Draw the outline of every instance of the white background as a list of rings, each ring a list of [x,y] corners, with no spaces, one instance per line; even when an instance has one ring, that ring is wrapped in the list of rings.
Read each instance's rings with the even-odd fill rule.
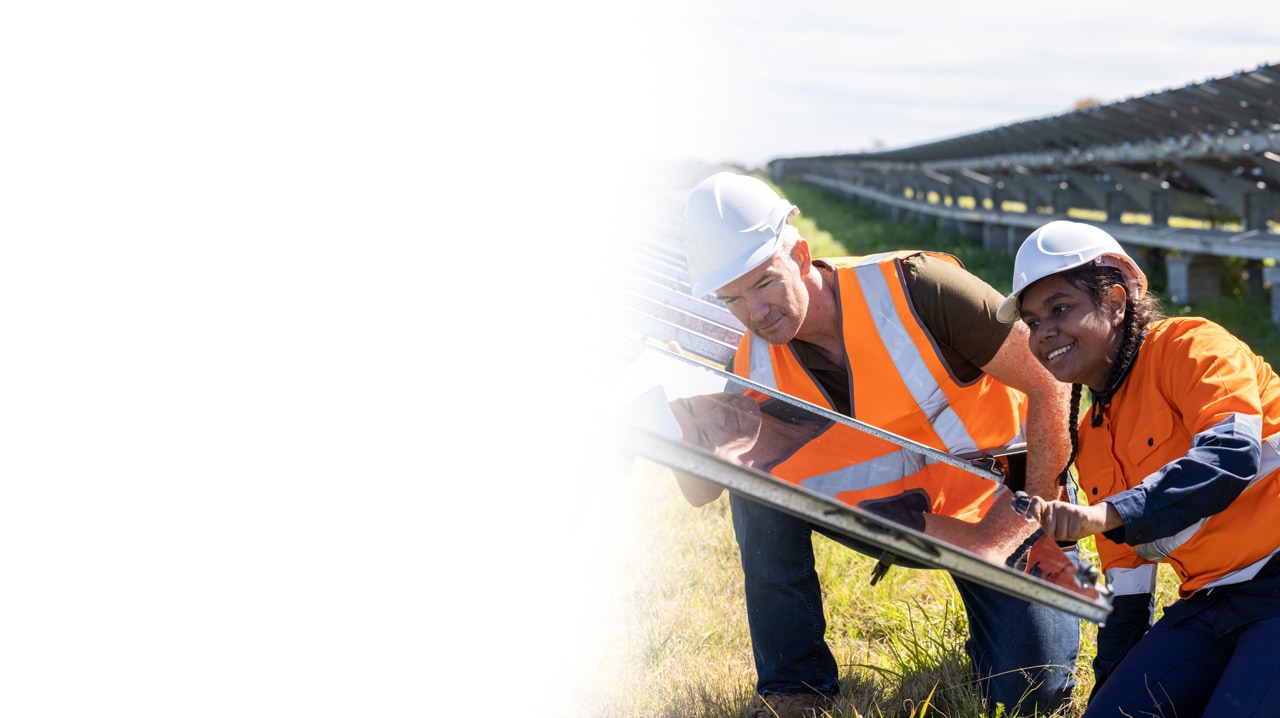
[[[130,1],[30,3],[0,12],[0,573],[0,715],[435,715],[552,707],[560,682],[587,666],[608,606],[610,561],[621,563],[630,517],[589,410],[598,383],[588,329],[609,321],[595,295],[609,280],[610,240],[641,211],[632,201],[653,160],[764,162],[775,155],[915,142],[1066,109],[1083,94],[1110,100],[1276,60],[1275,11],[1266,2],[1240,8],[1162,3],[1142,12],[1086,1],[1056,15],[1029,15],[1021,3],[961,11],[930,1],[891,11],[732,3],[602,9],[599,2],[428,7],[422,3],[227,2],[201,5]]]

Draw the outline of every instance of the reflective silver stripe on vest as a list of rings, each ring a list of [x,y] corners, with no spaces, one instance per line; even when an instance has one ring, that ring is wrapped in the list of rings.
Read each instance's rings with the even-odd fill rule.
[[[1134,568],[1116,568],[1110,569],[1105,572],[1107,586],[1115,596],[1154,593],[1157,575],[1157,567],[1154,563]]]
[[[770,344],[753,333],[750,334],[748,378],[757,383],[778,391],[777,384],[770,352]]]
[[[1206,522],[1221,514],[1219,513],[1204,518],[1171,536],[1135,546],[1135,552],[1147,560],[1161,561],[1192,538]],[[1261,480],[1280,467],[1280,455],[1275,444],[1276,437],[1261,442],[1260,464],[1257,473],[1249,480],[1248,484],[1235,501],[1252,500],[1252,497],[1246,498],[1246,493]],[[1252,432],[1255,436],[1261,434],[1261,417],[1238,414],[1233,414],[1202,433],[1224,433],[1220,430],[1231,425],[1233,433]]]
[[[894,258],[898,256],[900,252],[894,251],[889,251],[865,256],[859,259],[855,266],[859,267],[874,264],[878,264],[886,260]]]
[[[1155,541],[1135,545],[1135,553],[1147,560],[1157,562],[1161,561],[1192,538],[1206,522],[1209,517],[1205,517],[1175,534]]]
[[[1250,565],[1227,574],[1220,578],[1205,585],[1204,589],[1244,582],[1249,580],[1256,576],[1269,560],[1271,560],[1280,551],[1280,547],[1262,558]]]
[[[838,470],[806,478],[800,482],[801,486],[816,492],[833,498],[842,492],[868,489],[895,481],[917,472],[924,468],[926,464],[933,463],[920,454],[903,450],[894,452]]]
[[[979,449],[960,418],[950,406],[946,396],[938,384],[915,343],[903,325],[884,275],[877,264],[855,267],[865,298],[881,341],[888,351],[901,378],[915,401],[941,439],[947,452],[956,455],[976,453]]]

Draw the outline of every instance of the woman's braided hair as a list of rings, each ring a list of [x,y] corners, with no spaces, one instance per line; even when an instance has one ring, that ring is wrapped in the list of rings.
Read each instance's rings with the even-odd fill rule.
[[[1089,294],[1096,308],[1100,308],[1113,286],[1125,287],[1126,301],[1122,340],[1116,356],[1111,359],[1112,367],[1102,393],[1094,392],[1091,410],[1091,425],[1095,427],[1102,423],[1104,409],[1127,375],[1145,335],[1145,326],[1164,317],[1158,300],[1150,291],[1135,302],[1131,285],[1127,283],[1125,274],[1118,267],[1091,263],[1060,273],[1061,277]],[[1069,432],[1071,443],[1071,451],[1067,462],[1059,476],[1059,483],[1065,485],[1069,478],[1069,470],[1077,455],[1079,411],[1082,396],[1083,384],[1073,384],[1070,401]]]

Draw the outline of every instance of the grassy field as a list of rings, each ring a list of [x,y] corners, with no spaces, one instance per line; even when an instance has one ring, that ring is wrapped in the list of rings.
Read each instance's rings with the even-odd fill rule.
[[[741,716],[753,694],[755,675],[745,617],[741,572],[726,497],[698,510],[686,505],[666,468],[639,462],[629,480],[644,514],[644,557],[627,581],[627,629],[619,635],[620,668],[592,704],[591,715],[728,718]],[[918,718],[925,716],[976,718],[985,712],[968,680],[968,665],[962,648],[967,632],[965,616],[953,584],[944,572],[894,569],[876,587],[868,584],[873,561],[816,534],[814,540],[828,623],[827,638],[841,668],[842,699],[833,715],[845,717]],[[890,221],[864,208],[807,185],[784,183],[778,188],[804,211],[797,223],[818,256],[836,256],[905,248],[932,248],[957,254],[972,271],[1003,292],[1008,291],[1013,258],[983,251],[976,241]],[[1204,312],[1247,339],[1262,353],[1280,345],[1280,337],[1262,309],[1229,297]],[[1093,682],[1089,665],[1095,650],[1096,626],[1084,623],[1077,675],[1077,702],[1064,715],[1078,716]],[[1165,606],[1176,598],[1173,574],[1162,570],[1157,605]],[[1085,540],[1083,554],[1093,559],[1092,542]]]

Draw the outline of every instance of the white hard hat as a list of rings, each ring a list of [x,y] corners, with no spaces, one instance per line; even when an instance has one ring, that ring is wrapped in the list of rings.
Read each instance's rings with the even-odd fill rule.
[[[1001,303],[997,312],[998,320],[1005,323],[1014,323],[1019,317],[1018,304],[1020,295],[1029,286],[1042,278],[1094,262],[1098,264],[1119,268],[1126,277],[1129,291],[1136,302],[1144,296],[1148,287],[1145,275],[1114,238],[1104,230],[1088,224],[1066,221],[1054,221],[1037,228],[1021,245],[1015,259],[1013,290]]]
[[[765,183],[753,177],[722,171],[702,181],[690,194],[685,215],[685,241],[695,296],[701,296],[716,290],[765,262],[772,256],[781,233],[794,206],[780,197]]]

